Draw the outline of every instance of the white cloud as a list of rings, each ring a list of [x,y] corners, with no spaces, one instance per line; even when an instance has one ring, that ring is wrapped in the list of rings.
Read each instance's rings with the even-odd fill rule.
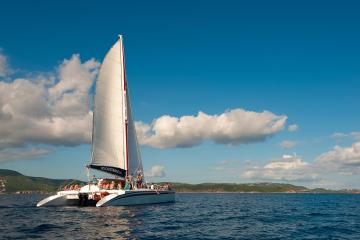
[[[0,50],[0,78],[2,77],[6,77],[10,73],[10,69],[8,63],[7,57],[2,53],[1,48]]]
[[[317,188],[334,189],[343,189],[347,188],[345,184],[338,181],[338,179],[330,179],[332,178],[328,176],[328,179],[320,179],[309,184],[308,187],[311,188]]]
[[[0,162],[7,161],[15,159],[31,158],[44,155],[49,153],[49,151],[48,149],[36,148],[33,148],[29,149],[5,149],[0,151]]]
[[[289,140],[285,140],[281,142],[280,141],[280,146],[284,149],[289,149],[294,147],[298,142],[296,141]]]
[[[242,169],[243,169],[241,165],[241,161],[237,160],[224,160],[220,161],[215,165],[214,170],[219,171],[221,171],[231,175],[235,175],[240,173]]]
[[[138,138],[141,144],[151,146],[157,148],[190,147],[201,144],[204,140],[211,140],[221,144],[243,144],[256,142],[260,142],[280,131],[284,128],[287,118],[285,115],[276,115],[268,111],[258,112],[247,111],[243,109],[234,109],[225,112],[219,115],[209,115],[200,111],[197,116],[183,116],[179,118],[165,115],[155,119],[151,125],[140,122],[136,123]]]
[[[350,134],[355,140],[360,141],[360,132],[351,132]]]
[[[292,181],[312,181],[317,179],[317,174],[312,171],[309,163],[302,161],[301,157],[289,155],[285,155],[281,158],[276,160],[271,161],[263,166],[258,166],[252,167],[246,170],[243,177],[250,179],[269,180]]]
[[[293,124],[288,126],[288,131],[290,132],[294,132],[298,130],[299,128],[300,127],[296,124]]]
[[[349,135],[344,133],[336,132],[332,134],[331,137],[332,138],[337,140],[341,140],[340,139],[348,137]]]
[[[347,175],[356,174],[360,174],[360,142],[355,142],[352,146],[348,147],[344,147],[336,146],[330,151],[324,153],[317,157],[315,161],[318,165],[332,171]]]
[[[54,72],[46,73],[31,74],[32,77],[18,78],[0,82],[0,151],[22,148],[26,149],[37,144],[54,145],[64,145],[73,146],[90,142],[91,138],[92,113],[89,109],[89,90],[93,84],[100,64],[94,58],[82,63],[79,55],[75,54],[69,59],[65,59]],[[285,115],[276,115],[268,111],[258,112],[247,111],[243,109],[233,109],[218,115],[209,115],[200,111],[197,116],[185,116],[178,118],[165,115],[154,120],[152,124],[147,124],[140,122],[135,123],[140,143],[157,148],[188,147],[198,145],[207,140],[211,140],[221,144],[240,144],[264,141],[269,137],[284,129],[287,118]],[[6,56],[3,56],[3,66],[6,64]]]
[[[8,82],[0,81],[0,149],[4,151],[8,148],[15,148],[24,147],[33,144],[68,145],[77,145],[83,143],[89,143],[91,138],[92,113],[88,108],[88,91],[93,83],[98,71],[99,63],[93,59],[87,61],[82,63],[79,55],[73,55],[70,59],[64,60],[55,73],[39,74],[32,78],[18,78]]]
[[[358,132],[354,131],[350,133],[346,133],[336,132],[331,135],[331,139],[332,138],[336,140],[341,140],[345,138],[350,138],[350,137],[356,140],[356,141],[360,141],[360,132]]]
[[[165,177],[166,175],[165,171],[165,167],[161,165],[154,165],[149,171],[144,174],[148,177]]]
[[[332,174],[351,175],[360,174],[360,142],[356,142],[351,147],[345,147],[335,146],[332,150],[322,154],[315,159],[313,163],[306,162],[296,155],[285,155],[280,159],[273,160],[261,166],[249,166],[243,174],[243,178],[271,181],[311,181],[313,186],[321,187],[321,183],[328,184],[330,187],[330,183],[335,186],[330,180],[325,178],[327,175]]]
[[[223,161],[219,161],[216,165],[215,170],[224,170],[226,167],[227,166],[232,162],[228,160],[221,160]]]

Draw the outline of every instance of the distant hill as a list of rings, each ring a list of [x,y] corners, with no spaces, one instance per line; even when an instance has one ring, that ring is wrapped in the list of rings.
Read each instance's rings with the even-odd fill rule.
[[[347,193],[360,193],[360,190],[341,190],[337,191],[324,189],[323,188],[311,189],[305,187],[288,184],[276,183],[268,183],[245,183],[241,184],[231,183],[208,183],[196,184],[176,183],[172,183],[173,188],[178,192],[249,192],[272,193]],[[81,181],[72,179],[52,179],[40,177],[32,177],[23,175],[20,173],[12,170],[0,169],[0,193],[11,193],[27,191],[36,192],[54,192],[65,185],[72,184],[84,184]]]
[[[265,193],[276,192],[308,192],[311,190],[302,186],[297,186],[289,184],[273,183],[248,183],[244,184],[228,183],[213,183],[191,184],[177,183],[173,183],[173,187],[180,192],[261,192]]]
[[[228,192],[251,193],[349,193],[354,194],[352,193],[360,194],[360,190],[354,189],[332,190],[322,188],[318,188],[312,189],[302,186],[298,186],[290,184],[280,183],[262,182],[264,183],[244,183],[240,184],[234,183],[206,183],[196,184],[176,183],[172,183],[173,188],[178,192]]]
[[[20,191],[28,191],[49,192],[53,192],[57,191],[60,187],[73,182],[73,184],[81,182],[80,181],[71,179],[52,179],[40,177],[31,177],[23,175],[20,173],[12,170],[0,169],[0,192],[12,193]]]

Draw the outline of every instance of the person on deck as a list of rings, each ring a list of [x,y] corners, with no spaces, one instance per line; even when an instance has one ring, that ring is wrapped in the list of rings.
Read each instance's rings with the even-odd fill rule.
[[[131,186],[130,181],[128,177],[126,177],[126,180],[124,190],[130,190],[131,188]]]
[[[95,175],[93,175],[92,182],[95,186],[97,183],[97,179]]]
[[[136,185],[138,189],[142,188],[143,181],[143,177],[142,177],[141,173],[138,173],[136,181]]]
[[[103,184],[103,180],[101,179],[99,180],[98,180],[97,184],[100,189],[101,189]]]
[[[123,181],[121,180],[118,185],[118,190],[120,190],[124,189],[125,181]]]

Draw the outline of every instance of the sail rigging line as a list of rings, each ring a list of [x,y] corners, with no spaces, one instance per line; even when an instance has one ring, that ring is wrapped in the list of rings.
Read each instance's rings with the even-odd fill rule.
[[[137,171],[141,170],[141,174],[143,175],[143,180],[144,178],[144,173],[142,171],[142,161],[140,152],[139,145],[137,140],[137,136],[135,136],[136,138],[137,156],[138,154],[138,165],[136,171],[139,172]]]
[[[92,120],[92,125],[91,140],[90,157],[90,162],[84,167],[87,169],[86,174],[87,172],[88,182],[90,182],[90,177],[91,166],[90,166],[93,161],[94,155],[94,148],[93,141],[94,137],[95,119],[95,99],[96,91],[94,91],[93,98],[94,104],[93,102]],[[89,103],[88,107],[89,107],[88,111],[90,112],[91,109],[90,104],[90,95],[89,98]],[[95,85],[96,87],[97,80],[95,81]],[[99,70],[100,72],[101,67],[101,65]]]
[[[128,143],[127,145],[128,141],[128,123],[126,119],[125,125],[126,131],[125,129],[126,145],[126,163],[127,167],[125,168],[127,168],[126,172],[126,176],[130,175],[129,174],[129,170],[128,155]]]
[[[142,161],[140,151],[138,142],[136,133],[135,135],[135,140],[137,152],[137,166],[136,171],[137,173],[140,169],[141,170],[141,174],[144,175],[142,168]],[[143,177],[144,179],[144,176]]]
[[[91,143],[93,143],[94,135],[95,121],[94,123],[95,119],[95,105],[94,103],[92,117],[93,118],[92,121],[92,128],[91,139]],[[91,153],[90,151],[91,156],[90,154],[91,157],[90,162],[87,166],[87,167],[90,166],[91,162],[93,161],[94,153],[94,146],[95,145],[91,144],[91,151],[90,149]],[[94,95],[94,99],[95,97],[96,92]]]
[[[95,99],[96,91],[94,91],[93,98],[94,103],[93,104],[92,121],[92,127],[91,138],[91,142],[90,157],[90,163],[87,165],[86,166],[89,170],[90,168],[91,163],[93,160],[94,150],[93,139],[94,141],[94,136],[95,120]],[[90,113],[91,108],[89,103],[89,111]],[[97,81],[96,79],[95,83],[95,87],[96,87]],[[100,70],[102,66],[100,66],[99,73],[100,71]],[[89,97],[89,101],[90,103],[90,95]]]

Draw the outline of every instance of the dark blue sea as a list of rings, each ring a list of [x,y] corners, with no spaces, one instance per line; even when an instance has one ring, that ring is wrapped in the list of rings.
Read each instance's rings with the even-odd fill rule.
[[[126,207],[109,207],[105,208],[85,207],[35,208],[36,202],[44,197],[40,195],[0,195],[0,239],[7,239],[169,239],[360,239],[360,195],[322,194],[239,194],[235,193],[219,194],[205,193],[201,194],[185,193],[179,193],[176,203],[157,205],[150,205]]]

